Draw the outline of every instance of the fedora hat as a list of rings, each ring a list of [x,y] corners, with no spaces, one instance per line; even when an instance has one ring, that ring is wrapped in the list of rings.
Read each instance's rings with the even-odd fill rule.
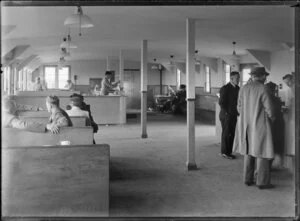
[[[267,73],[264,67],[254,67],[249,74],[252,76],[253,75],[259,77],[264,75],[268,76],[269,75],[268,71]]]

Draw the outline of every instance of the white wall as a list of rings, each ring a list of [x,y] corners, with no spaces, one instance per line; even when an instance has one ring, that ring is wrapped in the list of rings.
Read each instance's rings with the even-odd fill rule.
[[[283,83],[282,79],[283,76],[287,74],[291,74],[295,69],[295,57],[294,52],[288,51],[279,51],[271,54],[271,67],[270,74],[268,77],[268,81],[271,81],[277,84],[278,84],[282,83],[283,85],[283,90],[287,90],[287,86]]]

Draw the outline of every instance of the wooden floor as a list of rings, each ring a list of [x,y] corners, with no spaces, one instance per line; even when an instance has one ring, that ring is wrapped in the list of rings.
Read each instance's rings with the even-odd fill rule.
[[[148,139],[141,139],[141,127],[137,118],[128,119],[128,125],[112,126],[101,126],[96,137],[96,142],[109,143],[111,148],[110,185],[110,216],[117,217],[126,217],[155,216],[164,217],[168,216],[183,217],[191,216],[195,217],[202,216],[250,216],[277,217],[294,216],[294,186],[292,174],[283,169],[272,171],[272,183],[277,187],[269,190],[260,190],[254,186],[249,187],[244,185],[242,181],[243,167],[243,156],[238,156],[236,160],[227,160],[219,156],[220,144],[216,141],[214,125],[196,121],[196,160],[199,170],[187,172],[186,167],[186,122],[185,117],[162,114],[153,114],[148,116],[147,130],[148,134]]]

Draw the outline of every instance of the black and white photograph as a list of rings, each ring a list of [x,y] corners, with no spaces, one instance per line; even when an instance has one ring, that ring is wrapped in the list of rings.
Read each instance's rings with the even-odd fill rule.
[[[262,0],[258,1],[220,0],[140,0],[61,0],[1,0],[1,220],[126,220],[278,220],[300,221],[300,129],[300,1]]]

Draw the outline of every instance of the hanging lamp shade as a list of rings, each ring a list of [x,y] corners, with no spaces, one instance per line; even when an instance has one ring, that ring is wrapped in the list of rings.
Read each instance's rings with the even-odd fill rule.
[[[60,56],[65,57],[70,57],[70,53],[65,49],[67,48],[61,48],[61,51]]]
[[[69,48],[67,49],[73,48],[77,48],[77,46],[72,43],[71,44],[71,39],[69,34],[68,37],[69,38],[63,38],[63,42],[60,44],[60,48]]]
[[[239,56],[237,56],[235,49],[236,43],[237,42],[233,41],[233,48],[232,59],[238,61],[239,60]]]
[[[74,14],[66,18],[65,22],[64,20],[64,25],[70,27],[76,27],[85,28],[94,27],[93,23],[92,22],[90,17],[86,15],[84,15],[82,10],[81,6],[77,6],[77,7]]]

